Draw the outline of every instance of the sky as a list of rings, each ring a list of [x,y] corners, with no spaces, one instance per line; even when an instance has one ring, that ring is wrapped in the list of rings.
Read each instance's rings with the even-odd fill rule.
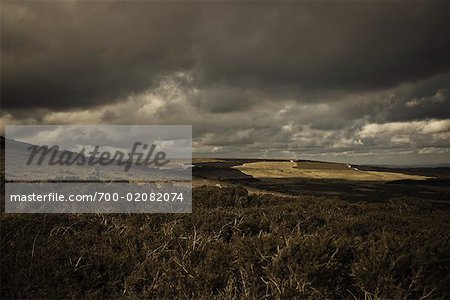
[[[118,151],[125,153],[135,152],[149,154],[152,144],[156,145],[154,150],[151,154],[155,157],[156,153],[162,151],[170,159],[187,158],[191,158],[192,151],[191,138],[191,126],[181,125],[98,125],[12,125],[8,126],[5,134],[7,141],[5,145],[6,149],[6,156],[8,156],[8,149],[17,149],[14,147],[20,147],[25,152],[32,151],[26,149],[29,145],[46,146],[49,148],[56,146],[61,150],[65,150],[78,153],[84,150],[86,156],[91,156],[90,152],[98,148],[96,152],[109,152],[112,157]],[[9,144],[11,140],[22,142],[18,144],[13,142]]]
[[[193,127],[193,155],[200,157],[252,157],[326,160],[364,164],[429,165],[450,163],[450,1],[315,1],[251,2],[61,1],[1,1],[1,100],[0,129],[9,124],[186,124]]]

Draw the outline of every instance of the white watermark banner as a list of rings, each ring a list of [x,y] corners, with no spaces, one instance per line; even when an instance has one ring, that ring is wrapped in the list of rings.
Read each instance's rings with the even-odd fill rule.
[[[192,127],[187,125],[7,125],[5,131],[5,213],[92,213],[113,212],[117,213],[180,212],[191,212],[192,148]]]

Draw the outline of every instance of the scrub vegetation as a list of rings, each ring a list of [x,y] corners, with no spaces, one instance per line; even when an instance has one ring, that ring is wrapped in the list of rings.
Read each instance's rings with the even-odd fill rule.
[[[388,203],[352,203],[336,199],[320,197],[280,197],[268,194],[249,194],[244,187],[221,188],[201,186],[193,189],[194,205],[193,214],[145,214],[123,215],[119,214],[1,215],[1,298],[63,298],[67,299],[96,298],[140,299],[145,298],[193,298],[197,299],[230,298],[320,298],[367,299],[406,298],[423,299],[450,298],[450,211],[434,207],[429,203],[408,198],[391,199]]]

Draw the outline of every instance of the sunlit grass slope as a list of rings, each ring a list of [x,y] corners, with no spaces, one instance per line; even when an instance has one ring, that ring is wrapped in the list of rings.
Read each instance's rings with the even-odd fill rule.
[[[314,162],[291,162],[269,161],[261,161],[263,162],[246,163],[235,168],[248,175],[258,178],[300,178],[323,179],[327,179],[361,181],[388,181],[409,179],[412,180],[424,180],[431,177],[416,175],[412,175],[394,172],[365,171],[354,168],[345,164]]]

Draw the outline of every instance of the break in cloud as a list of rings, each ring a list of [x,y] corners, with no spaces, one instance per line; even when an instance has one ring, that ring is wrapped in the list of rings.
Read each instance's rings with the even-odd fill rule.
[[[308,158],[361,163],[401,164],[449,163],[450,157],[450,3],[445,1],[411,2],[213,2],[153,2],[3,1],[1,30],[2,72],[2,124],[193,124],[195,155],[202,156],[264,157]]]

